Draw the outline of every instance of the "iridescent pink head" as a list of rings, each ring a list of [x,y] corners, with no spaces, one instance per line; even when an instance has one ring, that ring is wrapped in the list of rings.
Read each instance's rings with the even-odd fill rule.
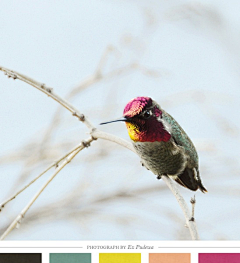
[[[129,118],[133,118],[133,117],[142,113],[144,109],[148,108],[152,106],[152,99],[148,97],[139,97],[132,99],[125,107],[123,113],[124,117]]]
[[[128,131],[130,138],[135,142],[148,142],[163,141],[167,142],[171,138],[171,134],[168,131],[164,125],[164,121],[162,119],[162,111],[158,105],[149,97],[138,97],[133,99],[125,106],[123,114],[123,118],[110,122],[125,121]],[[111,122],[102,123],[103,124],[109,123]]]
[[[133,99],[125,106],[123,114],[126,119],[126,124],[130,138],[137,143],[138,141],[143,142],[167,141],[171,138],[170,134],[165,128],[163,123],[161,119],[162,117],[162,111],[158,106],[151,98],[147,97],[138,97]]]

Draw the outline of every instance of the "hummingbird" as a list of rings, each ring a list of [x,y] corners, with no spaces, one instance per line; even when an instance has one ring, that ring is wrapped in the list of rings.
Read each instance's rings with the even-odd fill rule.
[[[124,121],[136,152],[140,156],[142,165],[143,165],[160,179],[164,175],[170,177],[182,186],[194,191],[200,189],[203,193],[207,192],[206,188],[203,185],[200,177],[198,159],[198,155],[194,145],[186,133],[173,117],[161,108],[159,104],[150,97],[137,97],[128,102],[124,109],[122,118],[112,121],[102,123],[100,125],[115,122]]]

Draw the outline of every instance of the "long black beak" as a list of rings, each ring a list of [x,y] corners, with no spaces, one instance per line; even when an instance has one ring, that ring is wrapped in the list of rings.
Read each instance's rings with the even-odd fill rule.
[[[115,122],[123,121],[127,122],[129,120],[127,118],[123,117],[122,118],[115,120],[101,123],[99,124],[102,125],[107,124]]]

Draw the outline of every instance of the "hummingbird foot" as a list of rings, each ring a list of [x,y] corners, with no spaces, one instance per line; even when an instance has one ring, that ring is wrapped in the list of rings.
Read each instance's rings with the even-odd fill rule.
[[[142,166],[143,167],[144,167],[148,170],[149,170],[144,164],[141,160],[140,162]]]
[[[158,175],[157,178],[159,181],[161,179],[161,175]]]

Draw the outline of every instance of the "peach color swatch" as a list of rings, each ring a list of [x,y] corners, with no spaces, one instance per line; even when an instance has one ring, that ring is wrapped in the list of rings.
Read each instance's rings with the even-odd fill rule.
[[[190,263],[191,261],[191,257],[190,253],[150,253],[149,256],[149,263]]]

